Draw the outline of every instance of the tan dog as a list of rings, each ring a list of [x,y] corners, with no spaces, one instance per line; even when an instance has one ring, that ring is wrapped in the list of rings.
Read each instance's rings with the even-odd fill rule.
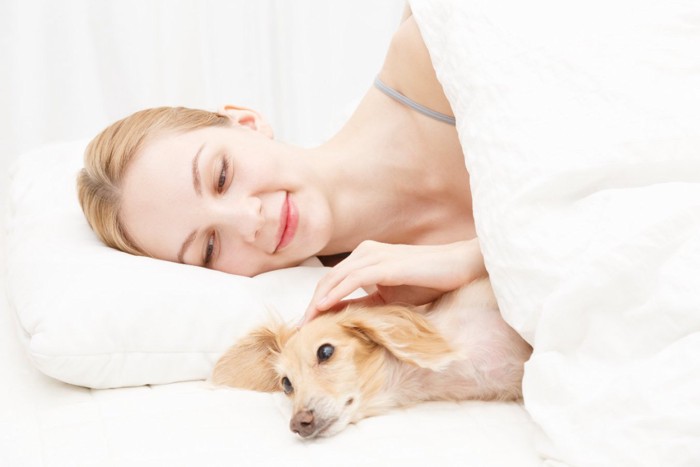
[[[392,305],[367,308],[351,306],[340,312],[322,315],[300,329],[281,324],[257,329],[236,343],[216,364],[212,379],[217,384],[268,392],[284,391],[293,403],[293,416],[290,423],[290,429],[305,438],[332,435],[363,418],[379,414],[392,408],[429,400],[511,400],[520,398],[524,362],[530,357],[531,348],[501,317],[488,279],[483,279],[443,296],[440,300],[421,309]]]

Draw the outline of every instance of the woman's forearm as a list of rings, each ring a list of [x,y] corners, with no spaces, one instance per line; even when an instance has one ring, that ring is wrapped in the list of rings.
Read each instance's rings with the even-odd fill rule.
[[[448,291],[456,289],[486,274],[483,258],[477,238],[441,245],[398,245],[367,241],[362,243],[344,260],[333,268],[319,283],[306,313],[308,319],[324,311],[334,307],[355,290],[376,286],[378,296],[372,298],[388,301],[405,301],[412,303],[419,300],[425,303]],[[421,289],[421,293],[415,294],[416,289]]]

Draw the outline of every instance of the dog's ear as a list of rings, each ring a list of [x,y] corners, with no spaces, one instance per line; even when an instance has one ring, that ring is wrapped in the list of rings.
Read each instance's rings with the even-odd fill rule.
[[[340,325],[360,339],[377,344],[385,348],[398,359],[422,367],[438,371],[445,368],[448,364],[459,357],[435,328],[421,315],[407,307],[390,305],[386,306],[350,309],[345,313],[345,317],[340,321]]]
[[[214,384],[222,385],[265,392],[274,392],[280,390],[278,375],[274,367],[274,363],[287,339],[292,335],[292,329],[280,324],[258,328],[244,337],[226,351],[216,364],[211,379]]]

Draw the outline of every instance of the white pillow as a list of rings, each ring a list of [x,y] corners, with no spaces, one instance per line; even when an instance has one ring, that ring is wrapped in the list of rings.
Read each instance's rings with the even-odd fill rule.
[[[325,271],[324,267],[301,266],[248,278],[126,254],[104,246],[89,228],[78,203],[75,185],[87,140],[46,146],[20,157],[11,174],[10,212],[8,223],[8,296],[31,359],[42,372],[65,382],[95,388],[104,388],[165,383],[206,378],[219,355],[240,335],[253,326],[269,318],[272,311],[287,321],[300,318],[318,281]]]

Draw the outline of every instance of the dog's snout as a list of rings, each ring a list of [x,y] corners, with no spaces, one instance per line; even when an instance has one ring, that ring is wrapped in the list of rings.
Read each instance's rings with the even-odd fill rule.
[[[315,418],[312,410],[305,409],[296,413],[292,418],[290,422],[290,430],[296,433],[303,437],[307,437],[311,435],[315,432],[316,427]]]

